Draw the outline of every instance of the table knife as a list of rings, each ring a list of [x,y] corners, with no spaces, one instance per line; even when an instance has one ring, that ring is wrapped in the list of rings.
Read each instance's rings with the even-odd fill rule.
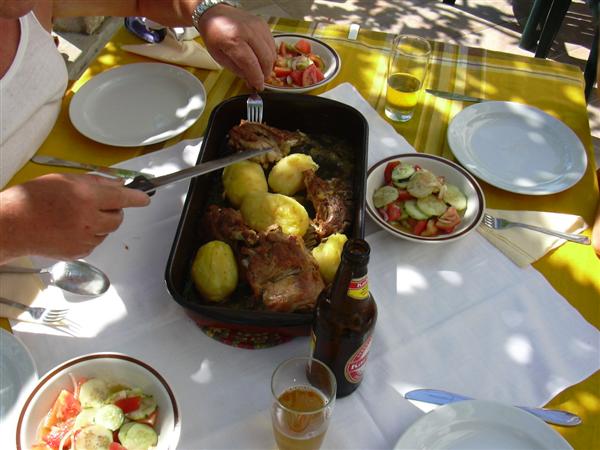
[[[418,389],[407,392],[404,396],[407,399],[420,401],[440,405],[453,403],[465,400],[470,400],[473,398],[441,390],[431,389]],[[537,408],[517,406],[517,408],[524,410],[540,418],[548,423],[561,426],[575,426],[583,423],[580,417],[567,411],[541,408]]]
[[[426,89],[426,92],[432,95],[451,100],[471,102],[477,103],[481,102],[486,101],[485,99],[469,96],[461,94],[443,91],[431,89]]]
[[[65,160],[43,155],[36,155],[31,158],[32,162],[45,165],[64,167],[82,169],[124,178],[134,178],[141,175],[151,177],[151,175],[146,175],[140,172],[132,170],[110,167]]]
[[[140,190],[152,195],[157,188],[176,182],[181,181],[202,175],[225,167],[233,163],[255,157],[273,150],[273,148],[262,149],[238,152],[229,156],[203,163],[169,174],[152,178],[148,178],[142,174],[136,177],[129,183],[124,187]]]

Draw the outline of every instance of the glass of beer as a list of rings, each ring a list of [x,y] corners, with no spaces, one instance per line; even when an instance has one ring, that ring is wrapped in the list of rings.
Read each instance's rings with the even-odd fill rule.
[[[273,396],[273,404],[271,414],[275,439],[279,450],[315,450],[320,448],[329,424],[335,403],[336,393],[336,379],[331,370],[321,361],[308,357],[297,357],[282,362],[274,371],[271,381],[271,388]]]
[[[412,118],[420,93],[422,92],[431,54],[431,46],[427,40],[413,35],[400,34],[395,36],[388,64],[385,112],[386,116],[393,121],[406,122]]]

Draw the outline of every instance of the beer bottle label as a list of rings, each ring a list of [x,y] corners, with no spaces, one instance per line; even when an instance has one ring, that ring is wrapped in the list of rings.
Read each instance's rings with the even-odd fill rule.
[[[366,274],[363,277],[351,279],[347,293],[348,297],[358,300],[363,300],[368,298],[369,294],[368,278]]]
[[[358,383],[362,380],[363,374],[372,340],[372,336],[371,334],[358,349],[349,359],[344,368],[344,374],[347,381],[351,383]]]

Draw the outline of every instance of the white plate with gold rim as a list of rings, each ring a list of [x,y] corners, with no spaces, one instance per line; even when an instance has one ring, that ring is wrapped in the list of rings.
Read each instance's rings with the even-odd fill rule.
[[[460,163],[475,176],[501,189],[516,193],[532,195],[546,195],[560,192],[569,188],[579,181],[585,172],[587,165],[587,158],[585,148],[575,133],[561,121],[534,107],[513,102],[487,101],[466,108],[454,117],[448,128],[447,135],[450,148]]]
[[[571,446],[555,431],[541,420],[531,414],[514,407],[495,402],[480,400],[467,400],[438,407],[422,417],[409,427],[396,444],[394,450],[422,449],[435,450],[497,450],[501,449],[530,450],[572,450]]]

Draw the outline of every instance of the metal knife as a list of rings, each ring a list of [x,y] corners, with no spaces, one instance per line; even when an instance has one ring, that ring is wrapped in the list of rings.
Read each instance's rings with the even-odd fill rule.
[[[426,92],[432,95],[451,100],[471,102],[479,103],[480,102],[486,101],[485,99],[469,96],[461,94],[443,91],[431,89],[426,89]]]
[[[202,175],[219,169],[227,166],[233,163],[255,157],[273,150],[271,147],[263,149],[239,152],[232,155],[214,160],[191,167],[169,174],[152,178],[148,178],[142,174],[136,177],[129,183],[124,186],[129,188],[137,189],[152,195],[156,189],[162,186]]]
[[[470,400],[473,398],[441,390],[431,389],[418,389],[407,392],[404,396],[407,399],[420,401],[440,405],[453,403],[465,400]],[[578,425],[582,423],[581,417],[566,411],[541,408],[537,408],[518,406],[517,407],[532,414],[551,424],[570,427]]]
[[[72,161],[70,161],[43,155],[36,155],[31,158],[32,162],[45,165],[64,167],[88,170],[124,178],[134,178],[142,175],[150,178],[153,175],[144,174],[140,172],[132,170],[109,167]]]

